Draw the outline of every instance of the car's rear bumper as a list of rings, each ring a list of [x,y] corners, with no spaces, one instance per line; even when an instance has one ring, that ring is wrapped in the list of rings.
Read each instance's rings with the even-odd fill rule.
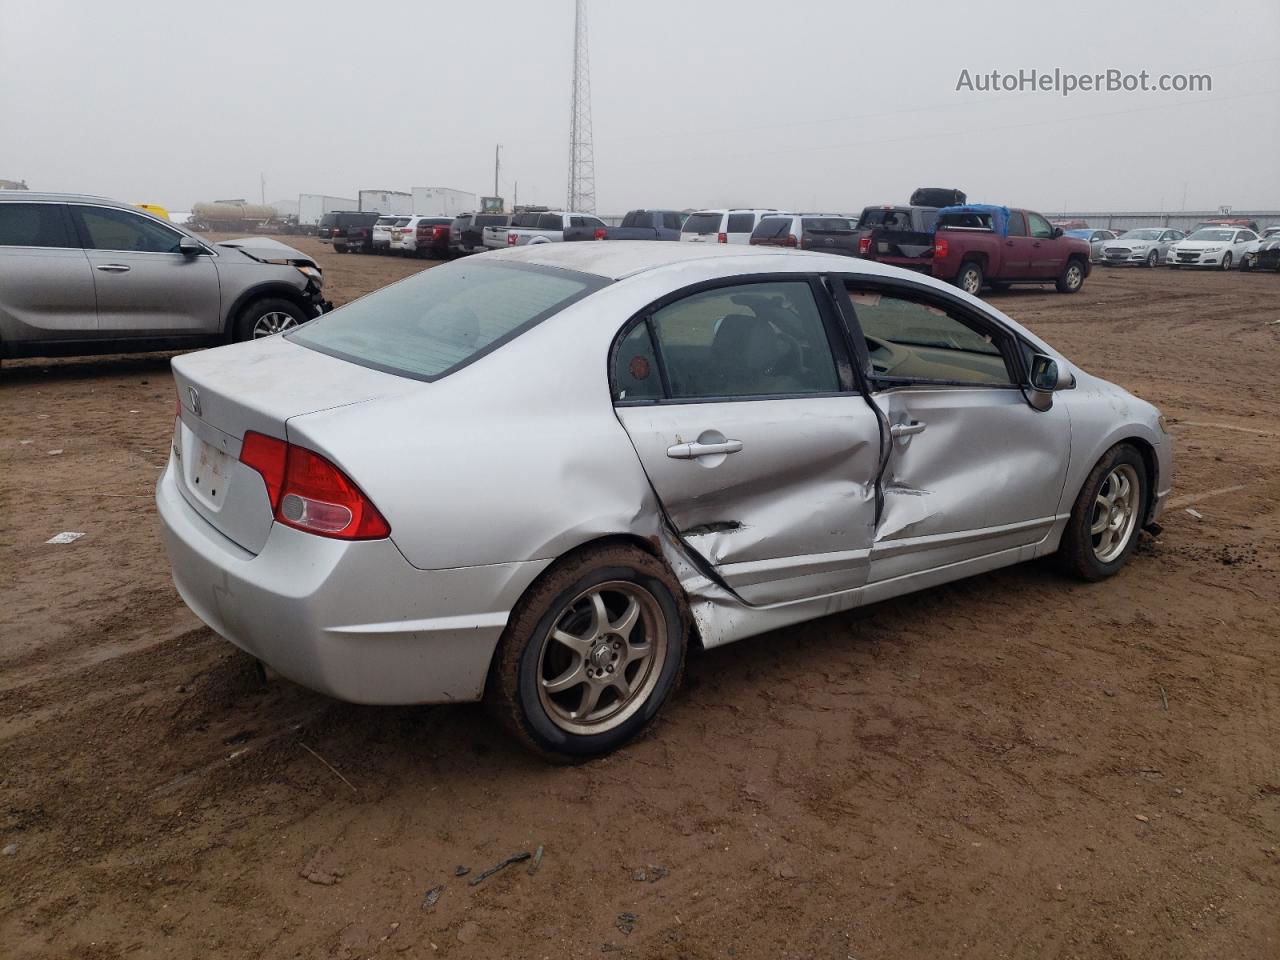
[[[411,704],[477,700],[482,695],[491,658],[512,606],[549,560],[425,571],[411,566],[391,540],[349,542],[315,536],[275,523],[261,552],[254,556],[226,538],[190,507],[177,487],[171,462],[158,483],[156,495],[163,537],[177,590],[190,609],[214,631],[293,681],[343,700],[369,704]]]

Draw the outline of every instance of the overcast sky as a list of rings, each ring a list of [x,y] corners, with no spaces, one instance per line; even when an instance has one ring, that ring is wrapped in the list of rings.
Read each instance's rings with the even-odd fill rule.
[[[598,213],[612,214],[634,207],[758,206],[849,211],[871,203],[904,202],[915,185],[956,186],[978,199],[1055,211],[1177,209],[1219,207],[1280,209],[1280,5],[1273,0],[1227,5],[1173,0],[1052,4],[1005,0],[876,4],[835,0],[589,0]],[[500,192],[523,203],[562,204],[566,194],[573,0],[521,0],[365,2],[0,0],[0,178],[23,179],[34,189],[84,192],[184,209],[201,200],[259,196],[259,175],[265,176],[267,201],[313,192],[353,197],[358,189],[448,186],[486,194],[492,190],[494,143],[504,144]],[[1056,68],[1076,72],[1211,73],[1210,93],[957,93],[959,74]]]

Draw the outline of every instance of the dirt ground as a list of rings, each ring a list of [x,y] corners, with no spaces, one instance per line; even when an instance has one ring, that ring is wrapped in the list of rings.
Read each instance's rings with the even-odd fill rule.
[[[201,625],[176,597],[159,540],[151,490],[167,455],[175,397],[165,355],[5,363],[0,378],[0,954],[7,958],[723,957],[760,958],[1280,958],[1280,386],[1280,276],[1098,269],[1077,297],[1030,289],[993,300],[1093,371],[1161,405],[1176,433],[1179,473],[1163,536],[1146,541],[1120,576],[1096,586],[1064,581],[1046,563],[1017,567],[693,656],[686,684],[653,732],[616,756],[580,767],[549,767],[513,746],[478,707],[368,709],[337,703],[276,678],[262,685],[250,661]],[[334,253],[305,239],[318,253],[338,303],[428,264]],[[523,862],[472,886],[483,867],[541,846],[539,870]],[[46,545],[58,531],[85,532],[74,544]]]

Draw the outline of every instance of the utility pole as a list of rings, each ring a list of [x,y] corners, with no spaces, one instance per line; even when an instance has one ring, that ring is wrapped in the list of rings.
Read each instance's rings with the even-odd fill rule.
[[[501,144],[495,144],[495,161],[494,182],[493,197],[499,196],[499,181],[500,159],[500,154]]]
[[[591,114],[587,24],[585,0],[575,0],[575,26],[573,52],[573,78],[569,152],[569,171],[567,197],[567,210],[594,213],[596,199]]]

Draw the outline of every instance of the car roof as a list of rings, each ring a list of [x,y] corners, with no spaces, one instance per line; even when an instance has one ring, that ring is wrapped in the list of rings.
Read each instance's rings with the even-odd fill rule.
[[[769,271],[781,268],[793,270],[798,258],[812,262],[812,270],[873,275],[901,275],[902,271],[869,261],[831,254],[804,251],[764,252],[759,247],[731,244],[702,244],[654,241],[606,241],[533,244],[488,252],[483,257],[485,262],[507,260],[561,268],[617,280],[669,266],[691,262],[730,259],[755,259],[757,263],[742,263],[746,271]],[[921,279],[920,274],[911,274],[913,279]]]
[[[0,190],[0,201],[51,202],[85,202],[131,210],[139,209],[133,205],[112,199],[84,194],[5,190]]]

